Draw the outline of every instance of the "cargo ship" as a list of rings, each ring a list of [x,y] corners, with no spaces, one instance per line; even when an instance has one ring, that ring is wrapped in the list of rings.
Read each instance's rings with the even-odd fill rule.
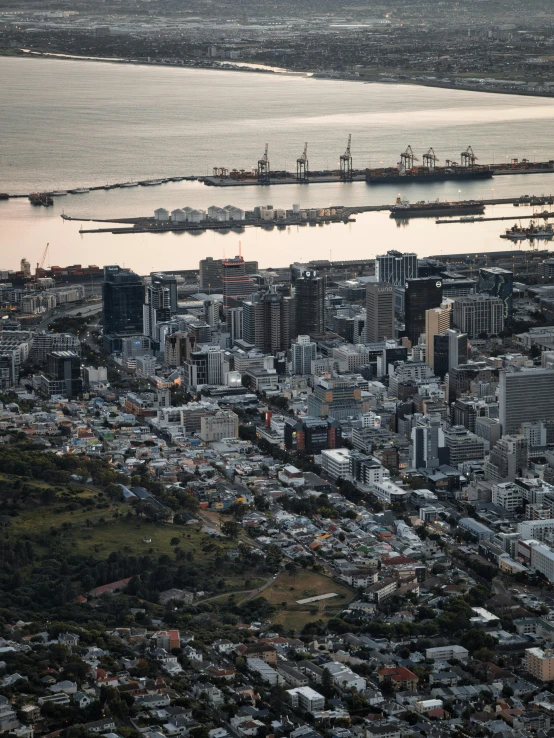
[[[554,237],[554,230],[551,223],[540,226],[533,220],[526,229],[517,224],[506,230],[506,233],[500,235],[501,238],[513,241],[531,240],[535,239],[550,240]]]
[[[420,167],[403,171],[399,169],[392,168],[384,169],[368,169],[366,172],[366,182],[370,184],[398,184],[421,183],[460,180],[475,180],[488,179],[493,177],[493,170],[488,167],[482,167],[470,169],[457,169],[445,167],[427,168]]]
[[[420,201],[412,204],[408,200],[397,198],[395,205],[390,208],[390,217],[400,219],[419,217],[450,216],[456,215],[481,214],[485,211],[483,202],[472,200],[467,201],[447,202],[436,201],[432,202]]]

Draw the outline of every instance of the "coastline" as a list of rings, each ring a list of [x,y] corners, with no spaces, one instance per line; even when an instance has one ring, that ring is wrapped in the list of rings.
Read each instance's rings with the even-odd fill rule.
[[[179,69],[192,69],[202,71],[219,71],[242,72],[261,74],[276,74],[280,76],[293,76],[321,80],[357,82],[368,84],[404,85],[445,89],[493,94],[543,98],[548,99],[554,98],[554,92],[524,90],[499,87],[495,88],[485,88],[464,84],[450,84],[439,81],[416,79],[393,80],[389,79],[369,79],[360,77],[333,75],[327,75],[307,70],[303,71],[252,64],[242,63],[235,64],[230,61],[214,62],[210,65],[186,64],[175,64],[165,61],[150,61],[121,58],[85,56],[19,49],[21,53],[5,54],[0,49],[0,57],[15,58],[55,59],[141,66],[158,66]]]

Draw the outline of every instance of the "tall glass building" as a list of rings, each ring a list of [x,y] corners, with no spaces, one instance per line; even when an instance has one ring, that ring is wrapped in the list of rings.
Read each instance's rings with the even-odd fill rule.
[[[143,328],[143,317],[144,287],[141,277],[129,269],[123,269],[116,265],[104,266],[104,279],[102,285],[103,309],[103,323],[105,335],[123,335],[142,334]]]
[[[488,268],[481,268],[479,271],[478,292],[484,293],[501,299],[503,303],[503,316],[505,321],[511,319],[513,314],[513,272],[497,267],[490,267]]]

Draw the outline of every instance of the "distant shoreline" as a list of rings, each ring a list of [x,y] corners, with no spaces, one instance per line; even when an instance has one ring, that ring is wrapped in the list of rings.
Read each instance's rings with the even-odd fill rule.
[[[210,66],[187,64],[173,64],[162,61],[150,61],[119,58],[84,56],[30,50],[26,52],[11,54],[0,54],[0,58],[42,58],[131,65],[135,66],[142,65],[150,67],[165,67],[177,69],[190,69],[202,71],[223,71],[303,77],[318,80],[358,82],[367,84],[406,85],[475,92],[487,94],[496,94],[531,97],[539,97],[547,99],[554,99],[554,92],[539,92],[505,88],[487,89],[465,84],[449,84],[437,81],[414,79],[391,80],[369,79],[359,77],[343,76],[333,76],[307,71],[297,71],[289,69],[262,65],[241,66],[230,61],[222,61]]]

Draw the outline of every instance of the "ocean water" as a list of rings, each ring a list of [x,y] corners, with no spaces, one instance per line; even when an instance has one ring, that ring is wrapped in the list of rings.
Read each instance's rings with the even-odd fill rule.
[[[471,144],[481,163],[505,161],[513,157],[541,160],[554,158],[552,147],[553,100],[409,86],[321,80],[305,77],[53,59],[24,59],[0,57],[0,190],[11,194],[180,175],[206,175],[216,166],[246,168],[255,165],[267,142],[272,169],[293,168],[306,140],[311,170],[336,167],[351,133],[354,168],[394,164],[409,143],[420,158],[431,145],[440,159],[460,159],[460,152]],[[417,251],[421,255],[506,248],[506,242],[498,238],[506,223],[437,226],[431,219],[399,227],[384,213],[358,215],[354,224],[266,231],[247,229],[244,234],[143,234],[137,235],[79,234],[80,222],[62,222],[61,212],[84,218],[116,218],[151,214],[155,208],[234,204],[247,210],[258,204],[311,207],[392,203],[398,194],[411,200],[497,197],[554,192],[554,175],[503,176],[488,181],[405,186],[400,194],[394,185],[374,187],[363,183],[272,186],[219,189],[192,182],[169,183],[158,187],[102,191],[56,199],[54,208],[32,208],[26,199],[0,202],[0,268],[16,268],[23,256],[36,263],[48,241],[51,265],[123,263],[138,270],[193,268],[203,256],[236,253],[240,237],[244,254],[266,266],[284,265],[300,258],[367,258],[388,248]],[[514,214],[511,207],[495,206],[493,214]]]

